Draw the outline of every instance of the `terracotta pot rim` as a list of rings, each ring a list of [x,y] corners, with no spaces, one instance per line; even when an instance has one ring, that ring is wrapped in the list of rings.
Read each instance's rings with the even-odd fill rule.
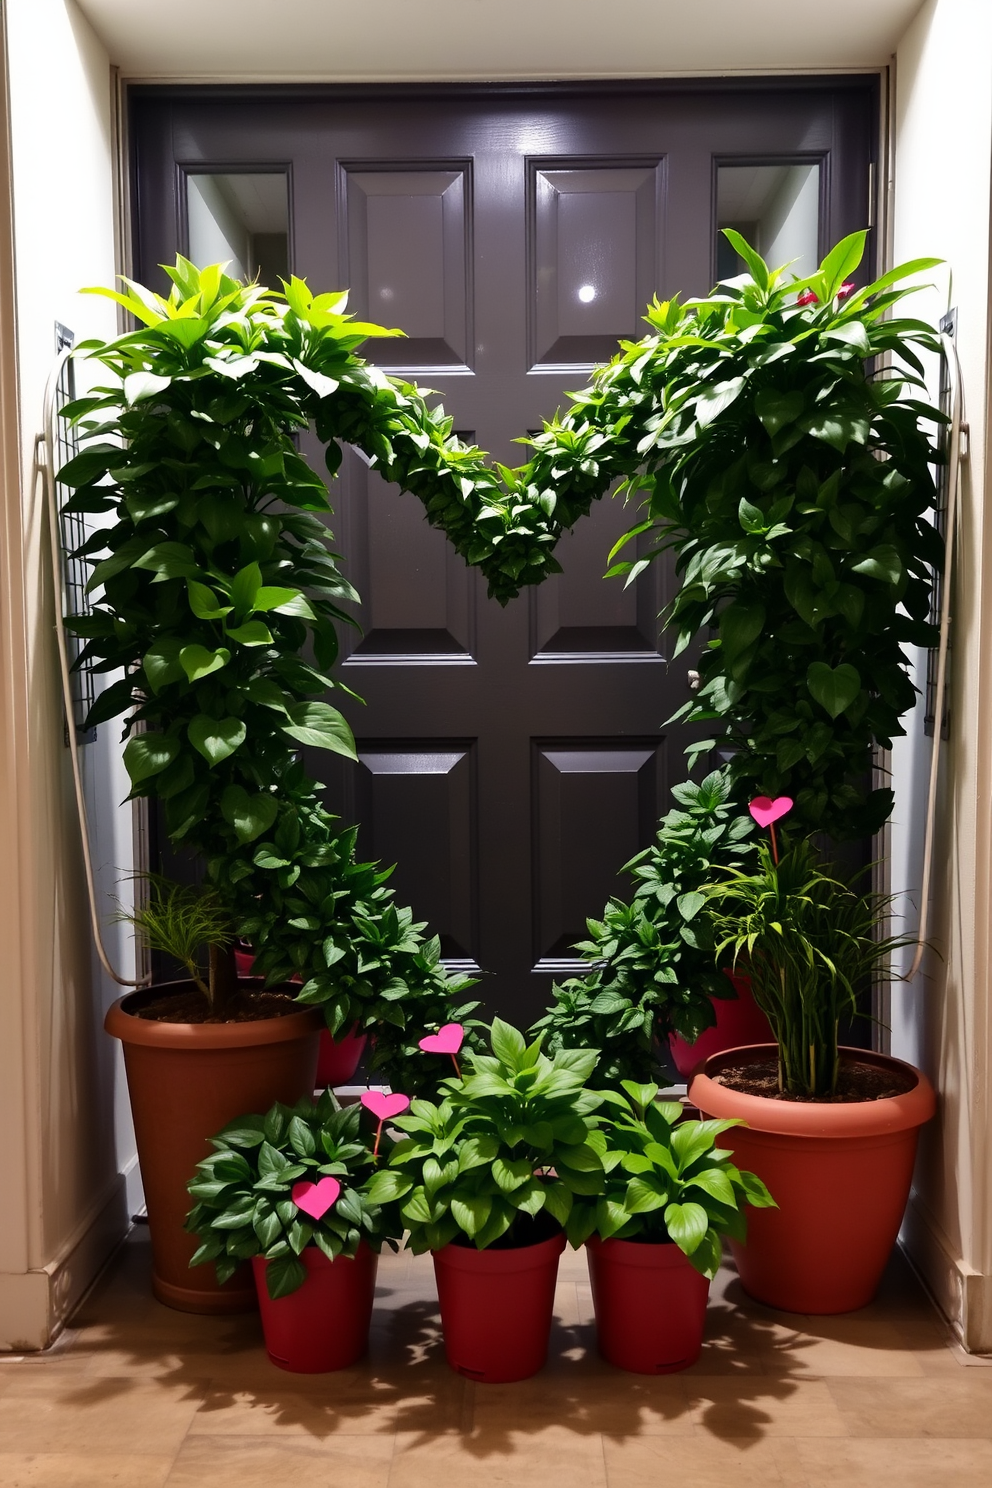
[[[566,1238],[563,1232],[535,1244],[499,1250],[485,1249],[449,1244],[431,1253],[435,1261],[459,1271],[505,1274],[532,1269],[558,1257],[565,1250]]]
[[[105,1032],[127,1044],[177,1049],[189,1052],[222,1048],[240,1048],[294,1041],[308,1037],[326,1025],[320,1009],[302,1007],[297,1011],[278,1017],[247,1022],[210,1024],[164,1023],[138,1017],[130,1008],[173,991],[187,990],[192,984],[188,981],[176,981],[136,990],[117,999],[107,1012],[104,1024]]]
[[[738,1092],[714,1081],[713,1076],[729,1065],[749,1062],[775,1053],[777,1045],[768,1043],[726,1050],[709,1057],[689,1082],[689,1099],[708,1117],[743,1119],[752,1130],[770,1134],[816,1138],[861,1138],[891,1134],[921,1126],[936,1113],[936,1096],[927,1075],[908,1063],[878,1052],[846,1047],[841,1048],[840,1057],[890,1070],[898,1070],[914,1077],[914,1086],[900,1095],[868,1101],[844,1103],[785,1102]]]

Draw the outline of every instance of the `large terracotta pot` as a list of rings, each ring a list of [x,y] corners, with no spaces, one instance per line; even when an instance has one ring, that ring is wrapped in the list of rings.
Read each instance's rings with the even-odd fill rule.
[[[537,1373],[546,1363],[559,1259],[565,1245],[564,1234],[557,1234],[536,1244],[514,1248],[481,1250],[451,1243],[433,1254],[446,1356],[452,1369],[483,1384],[517,1381]]]
[[[912,1178],[919,1129],[935,1112],[935,1092],[923,1073],[886,1055],[855,1049],[842,1049],[841,1058],[905,1073],[913,1087],[898,1096],[854,1103],[780,1101],[736,1092],[713,1079],[722,1069],[775,1054],[774,1044],[727,1051],[710,1058],[689,1084],[689,1098],[706,1117],[741,1119],[748,1125],[726,1134],[737,1167],[754,1171],[766,1184],[779,1208],[747,1210],[748,1244],[731,1243],[743,1286],[755,1299],[782,1310],[818,1314],[847,1312],[866,1306],[874,1296],[900,1227]]]
[[[585,1243],[595,1311],[598,1344],[601,1355],[620,1369],[649,1375],[673,1372],[690,1367],[700,1357],[710,1283],[674,1243],[649,1243],[592,1237]]]
[[[317,1373],[347,1368],[367,1352],[377,1270],[378,1258],[363,1239],[354,1258],[337,1257],[333,1262],[314,1245],[304,1248],[300,1257],[309,1274],[299,1290],[275,1301],[269,1297],[265,1277],[269,1262],[260,1256],[252,1259],[268,1359],[279,1367],[292,1372]]]
[[[190,1269],[189,1260],[200,1242],[182,1228],[192,1201],[185,1185],[210,1149],[208,1138],[238,1115],[265,1112],[276,1100],[291,1104],[313,1092],[322,1017],[314,1008],[254,1022],[205,1024],[163,1023],[137,1017],[136,1010],[171,991],[188,992],[191,982],[178,982],[133,992],[112,1004],[105,1021],[105,1030],[122,1041],[140,1167],[148,1214],[153,1262],[152,1286],[156,1298],[170,1306],[188,1312],[223,1314],[255,1309],[256,1303],[252,1270],[246,1265],[221,1288],[210,1263]]]
[[[705,1030],[694,1043],[690,1044],[674,1033],[669,1036],[670,1051],[678,1073],[685,1079],[707,1058],[724,1050],[766,1041],[773,1037],[767,1018],[755,1001],[750,976],[725,969],[724,973],[732,983],[736,994],[736,998],[712,998],[717,1024]]]

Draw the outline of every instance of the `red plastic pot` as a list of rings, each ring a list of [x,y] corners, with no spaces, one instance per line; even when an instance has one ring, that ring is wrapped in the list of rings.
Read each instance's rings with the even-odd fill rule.
[[[566,1242],[561,1233],[534,1245],[498,1250],[481,1250],[451,1244],[433,1254],[447,1362],[457,1373],[486,1384],[517,1381],[537,1373],[546,1362],[559,1259]]]
[[[731,981],[737,994],[735,999],[711,999],[717,1021],[715,1026],[706,1029],[692,1045],[676,1034],[671,1034],[669,1040],[673,1061],[679,1074],[686,1079],[706,1059],[727,1049],[765,1042],[773,1037],[767,1018],[754,1000],[750,977],[725,968],[725,974]]]
[[[275,1301],[269,1297],[265,1277],[268,1260],[254,1256],[252,1263],[267,1352],[270,1361],[284,1370],[303,1373],[322,1373],[347,1368],[367,1352],[378,1260],[378,1256],[362,1240],[354,1258],[339,1257],[332,1262],[315,1246],[307,1246],[300,1257],[309,1273],[300,1289]]]
[[[367,1034],[359,1033],[357,1023],[345,1034],[335,1040],[326,1028],[321,1033],[316,1079],[317,1087],[326,1086],[334,1087],[347,1084],[355,1075],[367,1041]]]
[[[367,1035],[358,1032],[357,1021],[346,1034],[336,1040],[326,1028],[321,1033],[315,1088],[340,1086],[349,1082],[355,1074],[361,1059],[367,1040]],[[245,977],[252,975],[254,964],[254,952],[250,950],[235,950],[235,959],[238,976]],[[293,981],[301,981],[296,976]]]
[[[603,1241],[593,1235],[586,1246],[595,1312],[599,1351],[606,1360],[624,1370],[644,1374],[661,1374],[683,1370],[700,1357],[710,1281],[694,1268],[675,1243],[644,1243],[614,1239]]]
[[[898,1233],[909,1192],[919,1128],[935,1114],[935,1092],[924,1074],[885,1054],[843,1048],[840,1057],[906,1074],[914,1083],[903,1095],[862,1102],[834,1103],[780,1101],[736,1092],[714,1079],[726,1067],[768,1057],[776,1048],[768,1044],[724,1052],[709,1059],[688,1086],[690,1099],[707,1117],[741,1119],[748,1124],[725,1137],[738,1167],[754,1171],[766,1183],[779,1208],[747,1210],[748,1244],[731,1243],[743,1286],[757,1300],[786,1311],[827,1314],[857,1310],[872,1301]]]

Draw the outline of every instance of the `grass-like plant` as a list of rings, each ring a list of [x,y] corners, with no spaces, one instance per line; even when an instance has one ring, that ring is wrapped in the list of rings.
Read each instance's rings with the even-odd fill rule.
[[[890,953],[908,943],[906,938],[878,935],[891,903],[890,897],[862,890],[831,875],[809,838],[785,844],[779,855],[771,842],[759,843],[757,871],[727,870],[711,891],[719,903],[712,913],[718,956],[729,958],[750,976],[755,1000],[767,1017],[778,1045],[779,1089],[791,1095],[814,1098],[835,1094],[840,1067],[838,1037],[843,1021],[858,1014],[858,996],[874,978],[891,979]]]
[[[221,1011],[232,991],[227,962],[219,953],[234,943],[235,931],[230,912],[214,890],[176,883],[159,874],[147,873],[134,876],[147,885],[147,896],[131,910],[121,903],[114,918],[119,923],[128,923],[149,950],[164,953],[182,965],[205,999],[212,1013]],[[205,947],[208,954],[208,971],[206,980],[202,974],[202,953]]]

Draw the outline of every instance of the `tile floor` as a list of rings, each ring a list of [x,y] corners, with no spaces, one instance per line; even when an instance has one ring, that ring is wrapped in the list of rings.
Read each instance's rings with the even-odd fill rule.
[[[747,1300],[729,1267],[713,1286],[704,1357],[684,1374],[662,1377],[627,1375],[601,1362],[595,1352],[590,1295],[583,1256],[563,1256],[549,1365],[541,1375],[520,1384],[482,1387],[452,1374],[443,1361],[430,1259],[383,1258],[370,1357],[361,1366],[330,1376],[294,1376],[268,1364],[257,1317],[204,1320],[157,1305],[149,1294],[147,1232],[138,1228],[56,1347],[44,1355],[0,1358],[0,1486],[7,1488],[269,1488],[292,1480],[314,1488],[619,1488],[906,1488],[989,1488],[992,1483],[992,1369],[957,1352],[904,1262],[895,1257],[876,1303],[858,1314],[824,1320],[776,1313]]]

